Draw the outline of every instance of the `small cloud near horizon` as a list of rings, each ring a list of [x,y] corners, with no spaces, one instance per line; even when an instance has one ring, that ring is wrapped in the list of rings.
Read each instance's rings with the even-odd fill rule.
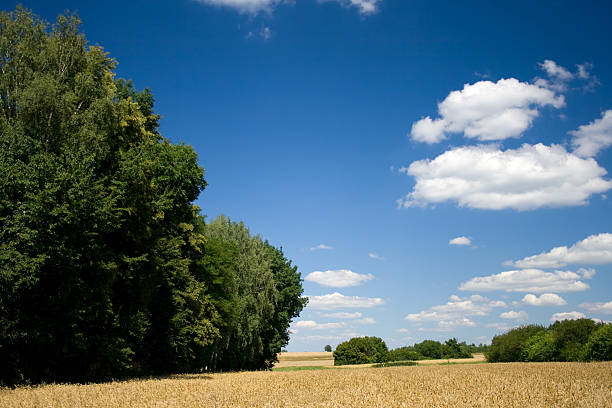
[[[310,248],[310,251],[325,250],[330,250],[335,249],[331,246],[329,246],[324,244],[320,244],[318,245]]]
[[[471,239],[465,236],[461,236],[454,238],[449,241],[449,245],[464,246],[468,246],[472,245],[472,243]]]

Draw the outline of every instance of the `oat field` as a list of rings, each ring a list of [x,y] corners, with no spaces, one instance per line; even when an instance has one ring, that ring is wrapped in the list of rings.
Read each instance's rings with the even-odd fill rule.
[[[350,370],[332,369],[312,371],[278,372],[249,372],[224,374],[175,376],[162,379],[140,380],[87,385],[50,385],[12,390],[0,389],[0,406],[5,408],[24,407],[131,407],[387,407],[595,407],[599,408],[612,407],[612,362],[600,363],[522,363],[366,368]]]

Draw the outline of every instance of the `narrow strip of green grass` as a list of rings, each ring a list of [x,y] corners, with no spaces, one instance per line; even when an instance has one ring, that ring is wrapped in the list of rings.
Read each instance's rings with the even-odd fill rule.
[[[375,364],[372,367],[378,368],[383,367],[404,366],[415,366],[418,364],[414,361],[408,360],[404,361],[394,361]]]

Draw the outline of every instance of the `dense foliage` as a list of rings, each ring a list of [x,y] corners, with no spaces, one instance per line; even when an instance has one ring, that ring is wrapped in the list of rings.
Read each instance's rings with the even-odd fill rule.
[[[400,361],[413,360],[434,359],[471,358],[473,353],[483,352],[488,347],[483,345],[466,344],[466,342],[458,342],[456,338],[452,338],[443,343],[432,340],[425,340],[412,346],[400,347],[389,352],[389,361]]]
[[[26,381],[90,381],[122,376],[215,369],[269,368],[288,339],[288,325],[304,306],[300,275],[279,249],[249,234],[247,227],[222,218],[207,225],[193,202],[207,184],[196,154],[190,146],[173,144],[158,133],[159,116],[153,111],[154,98],[148,89],[138,93],[130,82],[114,78],[114,63],[100,47],[89,47],[75,16],[60,16],[51,28],[21,7],[12,13],[0,13],[0,368],[0,383],[9,384]]]
[[[353,338],[338,345],[333,353],[334,361],[334,365],[362,364],[373,363],[380,363],[388,361],[388,349],[384,341],[377,337],[370,337],[366,336]]]
[[[557,321],[546,328],[534,325],[523,326],[509,331],[493,338],[491,346],[485,354],[489,362],[532,361],[603,361],[612,360],[612,323],[596,323],[590,319],[571,320]]]

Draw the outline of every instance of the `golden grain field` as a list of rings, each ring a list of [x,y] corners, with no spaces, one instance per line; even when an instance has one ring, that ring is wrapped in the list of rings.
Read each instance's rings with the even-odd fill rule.
[[[612,407],[612,362],[601,363],[522,363],[366,368],[351,370],[332,370],[277,372],[252,372],[206,375],[184,375],[160,379],[142,380],[86,385],[50,385],[12,390],[0,389],[0,406],[4,408],[25,407],[227,407],[522,407],[595,407],[599,408]]]

